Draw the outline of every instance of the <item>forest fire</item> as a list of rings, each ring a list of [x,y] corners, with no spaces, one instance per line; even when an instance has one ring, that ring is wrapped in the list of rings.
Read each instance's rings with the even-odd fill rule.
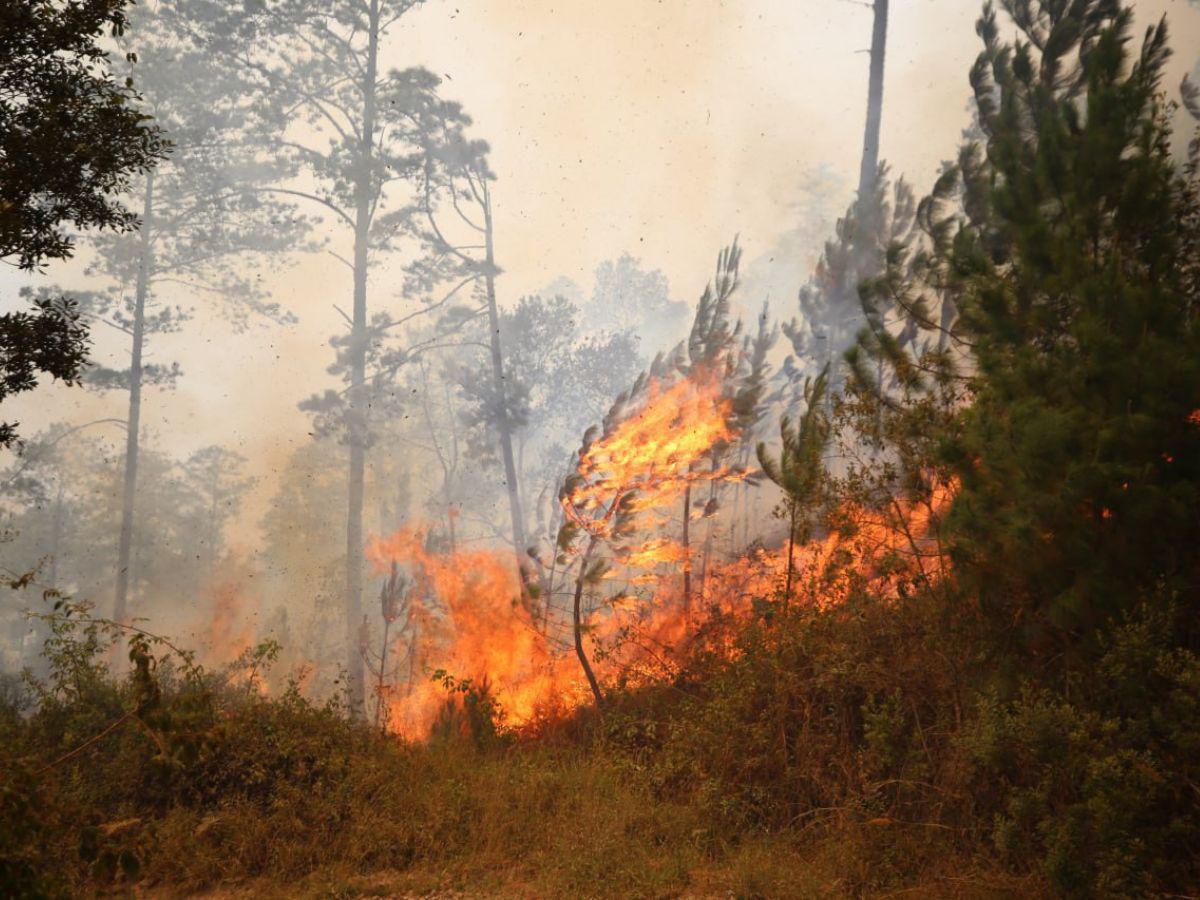
[[[588,692],[575,663],[552,636],[551,615],[536,618],[520,600],[521,588],[508,555],[489,551],[431,551],[428,528],[411,527],[372,543],[367,553],[381,573],[395,563],[413,572],[407,600],[413,623],[392,657],[408,667],[407,690],[385,689],[392,729],[413,737],[426,734],[446,700],[445,688],[430,678],[430,673],[444,673],[487,686],[513,725],[526,724],[543,710],[575,707]],[[596,548],[603,543],[613,550],[607,581],[625,577],[625,584],[670,582],[670,573],[651,573],[665,566],[689,566],[687,546],[663,534],[670,521],[665,509],[697,483],[738,477],[729,467],[698,465],[715,447],[736,437],[729,424],[730,402],[721,396],[718,378],[706,372],[665,386],[655,379],[646,384],[638,403],[626,401],[623,419],[581,452],[576,472],[563,490],[562,505],[569,524],[559,542],[565,573],[572,573],[580,595],[589,576]],[[604,633],[627,627],[628,611],[608,607]],[[544,602],[552,607],[556,592],[553,576],[544,586]],[[571,534],[581,531],[587,536],[581,552],[572,546]],[[609,669],[622,663],[619,655],[606,662]]]
[[[702,549],[688,540],[688,526],[705,519],[715,530],[723,516],[716,501],[722,489],[743,482],[751,472],[722,463],[723,451],[739,439],[718,378],[703,370],[668,385],[652,379],[642,387],[639,403],[626,398],[615,407],[605,434],[587,441],[560,498],[566,521],[558,543],[557,570],[540,584],[541,615],[525,602],[510,554],[494,550],[439,549],[434,528],[414,525],[372,542],[367,553],[380,576],[399,565],[405,573],[404,626],[378,656],[376,691],[390,729],[412,739],[427,736],[447,704],[447,688],[485,688],[511,726],[525,726],[547,712],[573,709],[588,699],[589,680],[630,682],[672,674],[706,618],[747,616],[756,600],[781,597],[789,548],[732,548],[717,554],[710,529]],[[788,603],[823,608],[845,601],[857,584],[899,598],[902,582],[931,582],[943,576],[946,564],[936,537],[938,521],[954,492],[941,486],[923,503],[893,503],[881,513],[843,507],[831,519],[835,527],[791,551],[797,576]],[[689,496],[701,483],[713,488],[699,516]],[[594,676],[582,649],[584,634],[597,651]],[[573,626],[578,640],[576,659],[559,633]]]
[[[427,736],[448,700],[446,687],[438,672],[487,688],[511,726],[524,726],[549,713],[573,709],[588,699],[587,681],[567,646],[524,608],[510,555],[487,550],[450,553],[427,549],[428,529],[413,527],[372,543],[368,553],[381,574],[395,561],[415,572],[408,599],[413,611],[413,629],[397,637],[390,653],[398,668],[383,690],[389,729],[415,740]],[[712,616],[739,618],[752,613],[753,601],[780,596],[787,564],[785,547],[759,548],[712,566],[696,587],[698,616],[684,614],[677,557],[666,560],[665,571],[648,577],[646,558],[626,559],[606,573],[605,583],[619,586],[593,605],[584,627],[596,646],[606,648],[595,664],[601,682],[620,678],[627,683],[673,674],[693,634]],[[901,582],[936,581],[945,575],[946,562],[937,545],[936,521],[953,496],[949,489],[938,489],[929,503],[900,510],[906,517],[902,521],[862,513],[842,514],[847,532],[834,532],[795,550],[797,573],[793,604],[826,608],[844,601],[855,587],[868,587],[899,599]],[[648,565],[663,566],[664,558],[655,556]]]
[[[571,701],[571,683],[562,661],[549,651],[547,641],[519,603],[520,588],[511,557],[487,550],[440,552],[428,548],[429,528],[407,527],[391,536],[371,542],[367,554],[381,573],[396,562],[413,572],[406,601],[411,611],[410,631],[397,637],[393,657],[404,670],[403,689],[395,684],[383,687],[381,700],[388,711],[389,728],[413,739],[427,735],[447,697],[444,686],[430,677],[437,671],[480,685],[486,682],[512,723],[522,724],[531,720],[545,703]]]
[[[715,374],[703,371],[692,377],[682,379],[666,388],[659,380],[651,380],[645,390],[646,396],[639,409],[604,436],[584,446],[577,468],[577,475],[564,502],[567,507],[582,513],[604,510],[600,518],[589,518],[605,537],[613,534],[612,512],[629,496],[628,508],[637,512],[661,507],[681,495],[688,485],[713,477],[713,473],[696,471],[696,464],[719,443],[731,440],[736,435],[729,424],[730,401],[720,395],[720,384]]]
[[[344,893],[395,896],[1072,896],[1199,897],[1200,801],[1200,33],[1199,0],[943,0],[435,4],[416,0],[9,0],[0,10],[0,369],[0,895],[22,897]],[[830,85],[866,87],[860,107]]]
[[[240,578],[229,577],[216,580],[207,592],[212,606],[198,615],[190,630],[195,637],[202,661],[208,666],[215,668],[231,664],[253,647],[258,627],[258,604],[256,598],[245,593]]]

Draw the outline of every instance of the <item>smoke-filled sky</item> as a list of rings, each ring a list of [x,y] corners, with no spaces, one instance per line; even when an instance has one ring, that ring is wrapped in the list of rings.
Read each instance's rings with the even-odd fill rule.
[[[567,275],[589,290],[594,265],[628,251],[667,274],[676,299],[692,300],[707,279],[717,250],[739,233],[749,260],[765,259],[782,234],[797,228],[812,238],[828,230],[830,214],[850,202],[861,151],[871,13],[855,0],[481,0],[430,0],[393,33],[384,55],[388,66],[424,65],[445,77],[444,94],[461,101],[476,121],[475,133],[492,144],[502,304]],[[330,257],[300,259],[274,279],[276,298],[301,318],[294,327],[261,326],[236,335],[225,321],[202,311],[183,333],[157,341],[158,358],[181,361],[185,374],[173,396],[149,390],[143,417],[159,444],[182,453],[211,442],[227,445],[251,458],[255,473],[268,477],[245,521],[251,528],[270,492],[270,472],[308,435],[309,423],[295,403],[330,385],[328,336],[344,324],[334,306],[349,309],[350,273]],[[979,0],[899,0],[892,4],[885,88],[883,156],[921,192],[931,183],[939,162],[953,156],[968,115],[967,71],[980,46],[974,32]],[[123,414],[124,396],[44,389],[5,406],[5,419],[21,419],[26,435],[52,420]],[[1200,54],[1200,10],[1184,0],[1139,0],[1139,28],[1166,12],[1172,25],[1171,91]],[[806,260],[776,260],[780,276],[765,275],[776,310],[790,313],[797,277],[815,259],[816,243],[810,239]],[[408,258],[402,253],[374,273],[372,305],[398,309],[399,269]],[[49,273],[66,284],[81,282],[64,267]],[[748,307],[764,298],[743,297]]]

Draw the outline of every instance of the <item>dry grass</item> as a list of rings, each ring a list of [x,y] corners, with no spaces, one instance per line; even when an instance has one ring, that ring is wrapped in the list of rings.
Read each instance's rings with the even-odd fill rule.
[[[982,898],[1037,895],[1030,884],[964,875],[964,861],[952,859],[920,833],[848,825],[822,834],[748,835],[731,844],[715,838],[695,807],[656,798],[645,775],[626,762],[589,751],[516,748],[488,753],[452,746],[421,748],[352,771],[336,798],[284,797],[271,807],[235,803],[214,814],[175,809],[154,825],[156,850],[140,887],[153,897],[366,897],[629,898],[640,897],[753,898],[909,896]]]

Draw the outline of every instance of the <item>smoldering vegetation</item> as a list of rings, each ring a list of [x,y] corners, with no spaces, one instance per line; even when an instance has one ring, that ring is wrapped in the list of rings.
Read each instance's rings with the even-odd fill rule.
[[[14,897],[219,890],[256,895],[711,896],[1188,896],[1200,888],[1194,845],[1200,838],[1200,316],[1200,87],[1166,79],[1173,46],[1165,19],[1140,32],[1132,5],[1114,0],[1011,0],[982,6],[974,36],[961,141],[936,171],[898,173],[887,162],[889,24],[901,13],[876,0],[863,12],[866,129],[854,189],[817,171],[795,227],[763,251],[733,236],[686,285],[632,252],[594,261],[591,278],[522,285],[504,272],[505,177],[448,72],[393,64],[410,19],[450,12],[419,0],[21,1],[0,17],[0,247],[23,275],[0,317],[5,409],[0,660],[0,879]],[[324,373],[321,391],[271,385],[301,425],[278,442],[196,444],[184,435],[188,404],[243,402],[210,389],[237,359],[211,344],[214,322],[234,331],[262,371],[312,305],[290,280],[317,267],[336,273],[327,355],[298,362]]]

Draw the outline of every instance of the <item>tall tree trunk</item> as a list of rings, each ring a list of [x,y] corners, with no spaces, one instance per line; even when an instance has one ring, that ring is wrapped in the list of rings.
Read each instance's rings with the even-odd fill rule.
[[[131,553],[137,482],[144,342],[145,338],[145,308],[149,291],[152,266],[152,243],[154,188],[154,174],[151,170],[146,178],[133,322],[128,414],[126,422],[127,436],[124,466],[121,527],[119,535],[117,568],[113,613],[114,621],[123,622],[127,614],[127,601],[130,579]]]
[[[365,712],[365,671],[357,635],[362,615],[363,559],[363,515],[367,404],[365,394],[365,374],[367,331],[367,293],[372,200],[379,29],[379,0],[371,0],[369,10],[369,32],[366,68],[363,81],[363,121],[355,189],[354,291],[349,359],[350,376],[348,434],[349,451],[345,611],[348,685],[352,710],[358,716]]]
[[[861,202],[874,192],[879,166],[885,59],[888,18],[888,0],[873,0],[874,21],[870,54],[870,66],[867,117],[858,193]]]
[[[492,209],[489,187],[484,179],[484,205],[486,251],[485,278],[490,336],[490,350],[494,388],[501,407],[497,421],[510,511],[512,535],[522,589],[522,597],[528,607],[526,554],[528,549],[518,476],[513,446],[512,425],[508,418],[508,400],[509,394],[504,371],[495,283],[496,269],[494,254]]]

